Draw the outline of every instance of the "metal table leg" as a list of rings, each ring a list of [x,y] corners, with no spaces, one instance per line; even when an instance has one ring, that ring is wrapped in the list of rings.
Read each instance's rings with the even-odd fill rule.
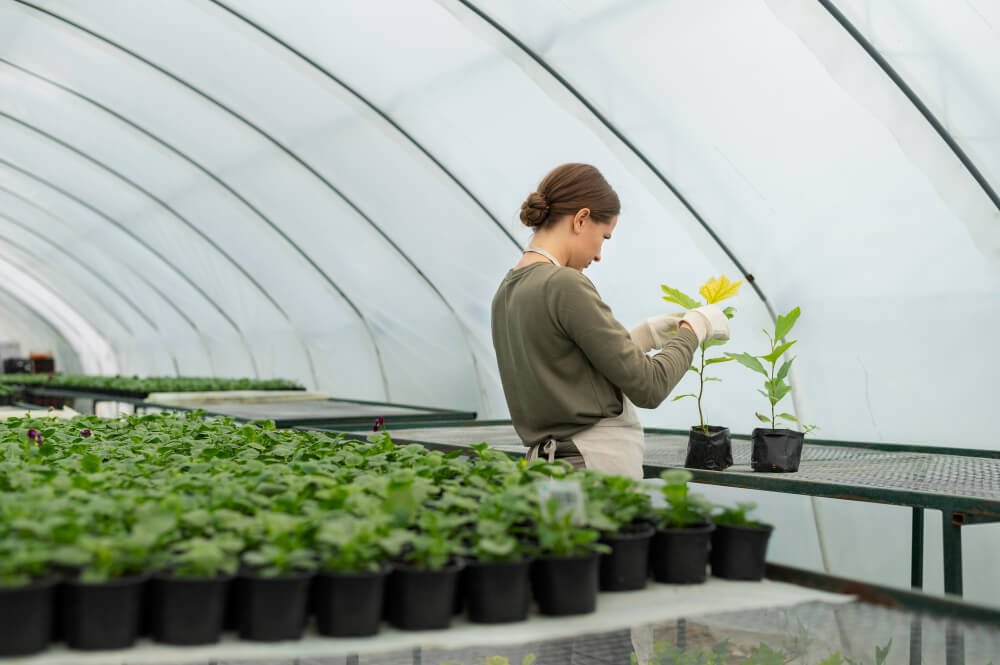
[[[944,592],[961,596],[963,592],[962,548],[961,533],[963,515],[956,513],[942,513],[943,537]]]
[[[911,544],[911,587],[917,589],[922,589],[923,577],[924,549],[924,509],[919,507],[914,507],[912,511]]]

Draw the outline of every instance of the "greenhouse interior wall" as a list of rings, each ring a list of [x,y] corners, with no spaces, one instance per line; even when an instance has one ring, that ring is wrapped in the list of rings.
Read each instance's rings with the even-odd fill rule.
[[[555,164],[584,161],[599,167],[622,199],[620,222],[601,259],[586,272],[626,327],[672,309],[661,297],[661,283],[692,293],[713,274],[744,280],[727,349],[764,353],[774,316],[800,306],[791,411],[821,438],[997,450],[990,414],[996,407],[1000,356],[994,347],[1000,321],[1000,5],[992,0],[760,0],[677,2],[609,0],[370,0],[364,3],[248,0],[120,1],[6,0],[0,10],[0,331],[27,351],[51,352],[60,371],[106,374],[284,377],[336,397],[472,410],[484,419],[508,418],[490,335],[490,298],[531,237],[516,215],[521,202]],[[778,562],[896,586],[909,585],[910,509],[705,486],[709,498],[753,497],[763,518],[778,525],[769,557]],[[720,368],[705,402],[710,421],[748,434],[762,405],[754,375],[733,363]],[[982,526],[964,530],[966,599],[1000,605],[1000,531]],[[639,413],[644,426],[688,429],[697,418],[692,403],[669,401]],[[942,590],[940,516],[927,512],[925,589]]]

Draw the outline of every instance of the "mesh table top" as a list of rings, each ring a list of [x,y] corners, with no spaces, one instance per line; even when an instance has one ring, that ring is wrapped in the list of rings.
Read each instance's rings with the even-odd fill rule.
[[[732,439],[734,465],[724,472],[692,470],[697,481],[787,492],[928,507],[959,512],[967,512],[1000,518],[1000,459],[914,452],[895,452],[834,445],[805,444],[798,473],[789,474],[757,473],[750,470],[751,443],[747,440]],[[391,432],[394,439],[460,447],[484,441],[506,452],[522,454],[526,451],[512,426],[502,425],[396,429]],[[663,468],[684,466],[688,436],[682,435],[646,432],[645,464],[654,476]]]

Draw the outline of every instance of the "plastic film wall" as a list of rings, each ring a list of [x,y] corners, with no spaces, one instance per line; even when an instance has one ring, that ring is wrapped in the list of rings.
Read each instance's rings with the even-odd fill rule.
[[[6,276],[0,332],[46,340],[65,357],[64,368],[135,373],[284,376],[339,396],[474,409],[483,417],[506,416],[490,340],[489,306],[493,291],[530,237],[515,215],[520,203],[552,165],[579,160],[599,166],[624,201],[620,225],[588,275],[627,326],[670,307],[658,297],[661,282],[692,292],[710,275],[754,276],[736,302],[732,349],[761,353],[773,315],[801,305],[792,409],[827,438],[988,447],[997,445],[976,419],[991,410],[1000,355],[960,350],[987,341],[978,331],[1000,329],[1000,22],[994,3],[893,0],[792,0],[669,2],[654,0],[371,0],[365,3],[249,0],[5,0],[0,3],[0,265]],[[877,510],[832,502],[770,497],[761,501],[802,535],[778,547],[786,561],[898,577],[898,565],[861,561],[858,548],[838,550],[842,529]],[[754,378],[733,364],[710,389],[709,419],[748,432],[761,405]],[[695,417],[690,404],[669,402],[641,416],[648,426],[687,427]],[[906,516],[892,539],[905,544]]]

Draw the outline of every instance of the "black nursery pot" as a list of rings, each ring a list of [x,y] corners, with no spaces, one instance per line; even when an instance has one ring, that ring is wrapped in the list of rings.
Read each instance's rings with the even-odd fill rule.
[[[599,583],[599,556],[597,552],[583,556],[571,557],[541,557],[535,561],[532,571],[532,585],[534,597],[542,614],[558,616],[592,613],[596,607],[596,600]]]
[[[464,594],[469,620],[475,623],[505,623],[522,621],[527,618],[531,599],[530,586],[530,575],[531,559],[525,559],[517,561],[498,563],[470,562],[463,573]]]
[[[389,576],[386,587],[385,601],[388,618],[392,625],[403,630],[422,630],[443,629],[450,626],[454,608],[456,584],[464,563],[458,560],[440,570],[428,570],[399,564]]]
[[[757,526],[737,526],[718,524],[712,536],[710,560],[712,574],[717,577],[735,580],[747,580],[758,581],[763,578],[765,571],[767,546],[774,526],[764,524]]]
[[[223,628],[227,594],[231,576],[221,576],[209,578],[180,578],[164,574],[155,576],[149,584],[149,596],[150,626],[153,639],[159,642],[175,645],[200,645],[218,642]]]
[[[341,573],[330,571],[320,571],[313,580],[313,607],[316,617],[318,631],[321,635],[339,637],[369,636],[377,633],[381,621],[385,582],[390,569],[386,567],[376,572]]]
[[[708,434],[699,426],[692,427],[690,431],[686,458],[684,466],[690,468],[720,471],[732,466],[733,460],[730,432],[728,428],[716,426],[707,425]]]
[[[49,645],[52,636],[54,591],[57,581],[57,577],[50,577],[14,587],[0,587],[0,657],[27,655],[44,650]]]
[[[643,589],[647,584],[650,541],[656,529],[650,525],[644,524],[634,526],[624,527],[617,533],[605,534],[601,541],[611,547],[611,552],[600,554],[599,573],[599,587],[601,591],[628,591]]]
[[[240,638],[253,641],[270,641],[299,640],[304,629],[310,582],[313,576],[311,571],[296,572],[270,577],[261,576],[251,571],[243,571],[238,579],[240,583],[238,594],[240,598],[238,629]]]
[[[708,522],[681,528],[669,528],[657,530],[652,540],[650,568],[655,582],[675,584],[693,584],[705,582],[711,539],[716,526]]]
[[[67,581],[60,599],[61,604],[58,610],[62,616],[61,624],[66,642],[70,648],[84,650],[96,650],[128,648],[133,645],[138,635],[143,592],[147,576],[137,575],[96,583],[83,582],[78,580]]]
[[[797,472],[801,456],[804,437],[803,433],[787,429],[778,429],[756,428],[752,431],[752,443],[751,466],[754,471],[763,472]]]

